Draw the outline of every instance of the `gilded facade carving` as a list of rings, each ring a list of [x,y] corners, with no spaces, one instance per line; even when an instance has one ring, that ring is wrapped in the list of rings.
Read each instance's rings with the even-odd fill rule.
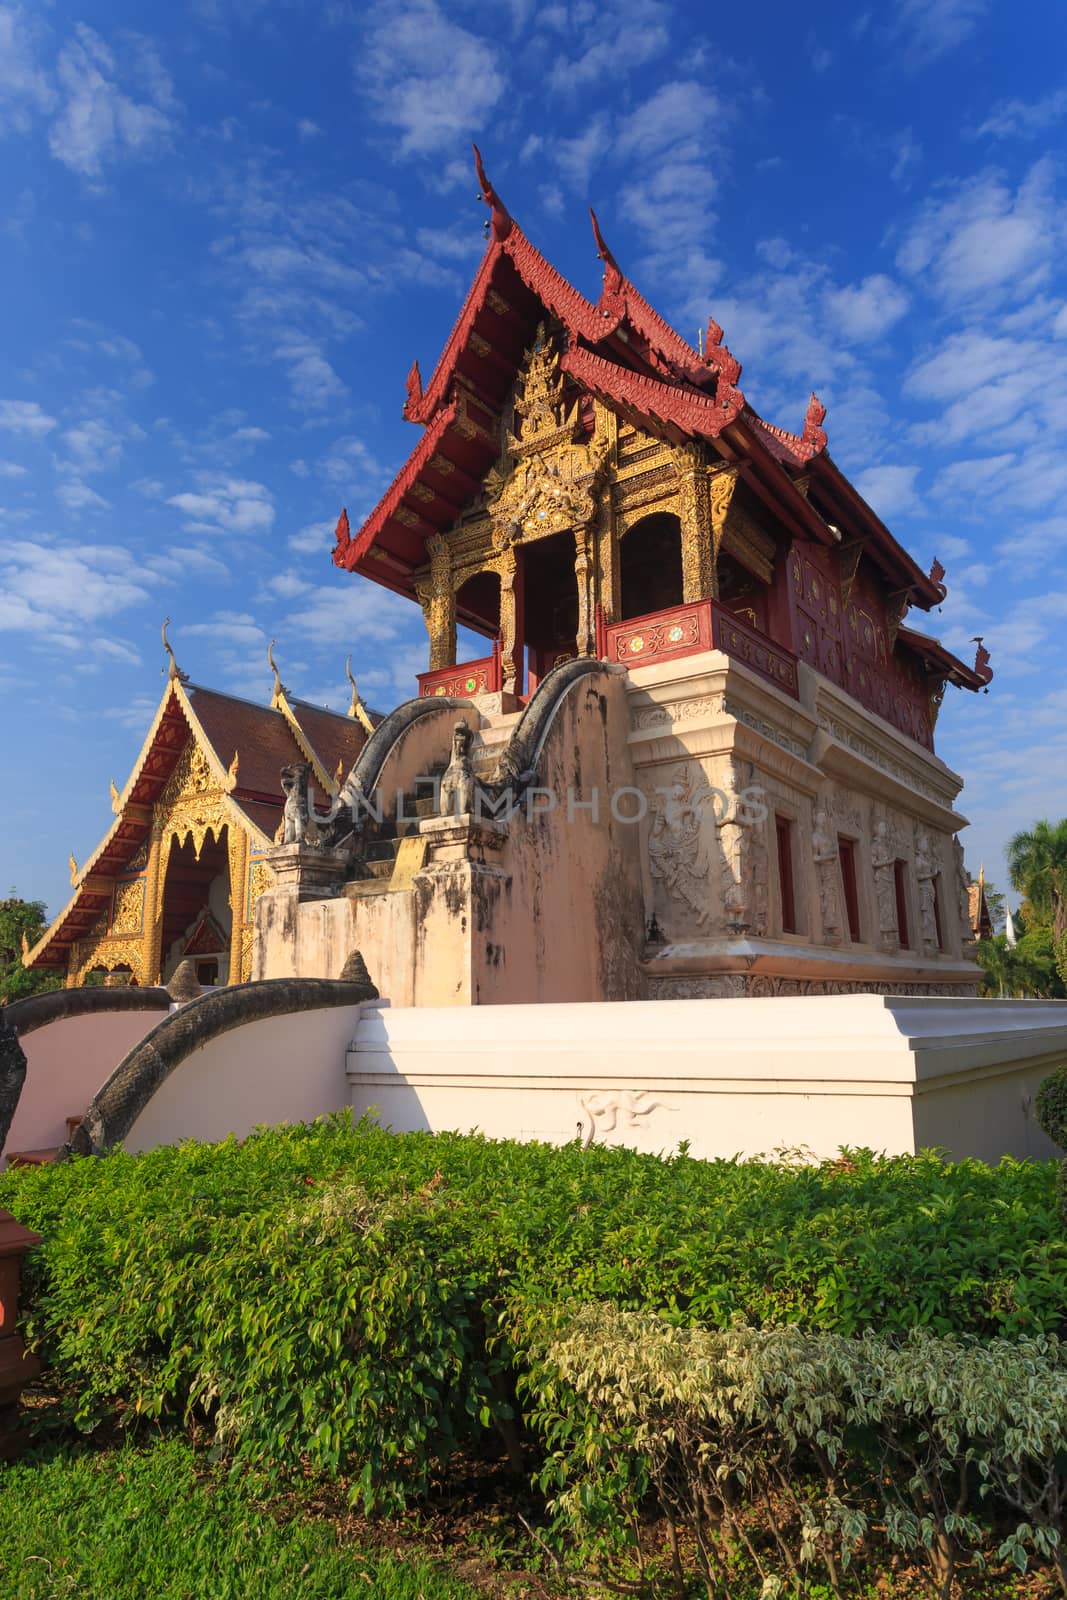
[[[143,878],[128,880],[118,880],[113,891],[111,929],[112,934],[138,933],[142,931],[145,905],[145,884]]]

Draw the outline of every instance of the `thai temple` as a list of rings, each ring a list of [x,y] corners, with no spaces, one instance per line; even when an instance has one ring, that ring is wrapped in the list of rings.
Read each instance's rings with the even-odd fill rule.
[[[943,569],[921,570],[831,459],[822,404],[813,395],[798,432],[764,422],[740,389],[741,368],[714,320],[696,349],[672,329],[624,274],[592,219],[604,280],[595,303],[569,284],[526,238],[477,164],[490,219],[487,250],[431,377],[411,366],[404,413],[420,437],[381,501],[357,531],[341,512],[333,558],[339,569],[408,597],[424,615],[429,648],[417,699],[372,719],[355,692],[347,718],[291,698],[277,677],[268,707],[190,685],[172,658],[166,691],[103,841],[74,877],[75,894],[26,961],[65,971],[70,985],[104,972],[150,986],[191,958],[205,986],[268,977],[336,977],[355,948],[392,1004],[406,1006],[860,992],[965,996],[977,993],[972,910],[958,837],[960,780],[935,754],[935,725],[946,686],[980,692],[992,676],[984,648],[971,667],[914,624],[946,597]],[[485,638],[477,659],[457,661],[458,626]]]
[[[396,1128],[469,1129],[519,1139],[614,1141],[708,1157],[796,1148],[831,1157],[844,1145],[905,1152],[931,1146],[984,1159],[1052,1153],[1032,1111],[1038,1085],[1067,1055],[1061,1002],[980,1000],[974,940],[990,927],[983,886],[968,883],[959,838],[961,781],[935,753],[936,720],[947,687],[982,693],[993,677],[984,648],[970,666],[920,626],[947,594],[941,565],[922,571],[835,464],[816,397],[794,432],[762,420],[740,387],[741,368],[713,320],[695,347],[674,332],[624,274],[592,218],[604,279],[595,302],[570,285],[525,238],[477,163],[489,220],[485,255],[429,379],[411,365],[403,414],[419,430],[409,457],[361,528],[340,513],[333,556],[340,582],[374,582],[420,606],[428,639],[417,695],[382,715],[366,709],[353,680],[346,716],[292,696],[269,653],[274,683],[260,705],[189,683],[169,647],[164,696],[98,848],[72,875],[72,898],[24,961],[65,975],[67,986],[0,1011],[0,1161],[225,1137],[348,1108]],[[460,638],[485,640],[460,661]]]

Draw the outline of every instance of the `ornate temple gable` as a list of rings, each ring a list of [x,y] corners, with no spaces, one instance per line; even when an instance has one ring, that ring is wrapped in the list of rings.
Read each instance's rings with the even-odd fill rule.
[[[349,719],[293,700],[288,714],[194,685],[178,669],[167,646],[171,662],[167,685],[131,773],[120,793],[112,784],[113,823],[93,853],[72,875],[73,896],[26,959],[27,966],[67,967],[69,952],[77,945],[87,961],[87,941],[134,936],[115,926],[116,896],[127,881],[141,879],[142,888],[123,891],[123,918],[128,917],[132,896],[144,894],[144,874],[151,876],[151,838],[191,842],[198,858],[208,838],[219,840],[224,829],[244,840],[244,852],[270,847],[283,804],[278,778],[280,768],[296,760],[309,759],[325,780],[341,764],[347,772],[368,736],[356,713]]]

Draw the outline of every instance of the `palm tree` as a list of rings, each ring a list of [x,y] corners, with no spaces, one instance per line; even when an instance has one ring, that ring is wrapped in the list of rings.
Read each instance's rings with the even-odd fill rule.
[[[1032,829],[1019,832],[1009,842],[1006,850],[1012,886],[1027,897],[1039,917],[1052,924],[1055,940],[1059,941],[1067,931],[1067,819],[1054,824],[1044,820],[1034,823]]]

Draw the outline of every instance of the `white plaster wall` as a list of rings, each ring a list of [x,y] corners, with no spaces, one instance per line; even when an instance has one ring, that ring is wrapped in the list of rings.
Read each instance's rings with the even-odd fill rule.
[[[123,1146],[136,1153],[189,1138],[215,1142],[232,1134],[242,1138],[258,1125],[308,1121],[346,1105],[345,1052],[355,1033],[361,1009],[358,1005],[309,1011],[255,1021],[221,1035],[187,1057],[165,1081],[134,1124]]]
[[[91,1098],[126,1054],[167,1014],[157,1008],[149,1010],[101,1012],[58,1019],[27,1033],[20,1041],[27,1060],[26,1078],[5,1147],[7,1152],[54,1148],[67,1141],[66,1117],[83,1115]],[[6,1160],[0,1157],[0,1167],[6,1166]]]
[[[1067,1059],[1067,1002],[985,1002],[858,995],[763,999],[421,1008],[365,1007],[348,1065],[351,1104],[359,1114],[376,1107],[383,1123],[398,1129],[479,1129],[491,1136],[565,1141],[580,1135],[641,1148],[668,1151],[687,1139],[693,1154],[705,1158],[766,1154],[778,1148],[804,1147],[823,1158],[847,1144],[902,1154],[937,1144],[955,1157],[1050,1156],[1055,1152],[1032,1118],[1033,1092],[1044,1076]]]

